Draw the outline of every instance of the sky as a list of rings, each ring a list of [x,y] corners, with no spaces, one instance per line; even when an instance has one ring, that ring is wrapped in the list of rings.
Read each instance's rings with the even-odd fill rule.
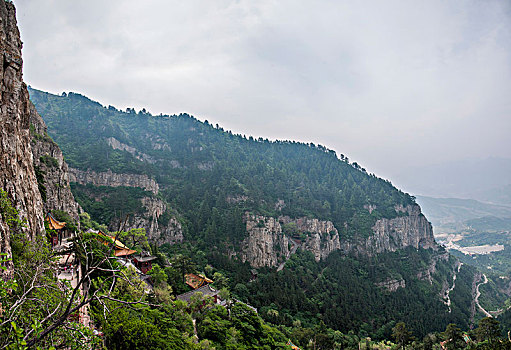
[[[185,112],[238,133],[272,139],[288,139],[324,145],[347,156],[378,175],[393,180],[409,168],[462,161],[468,159],[511,158],[511,2],[507,0],[425,1],[262,1],[76,0],[14,0],[24,48],[24,81],[35,88],[54,93],[71,91],[81,93],[101,103],[123,109],[127,107],[144,108],[154,114],[171,114]]]

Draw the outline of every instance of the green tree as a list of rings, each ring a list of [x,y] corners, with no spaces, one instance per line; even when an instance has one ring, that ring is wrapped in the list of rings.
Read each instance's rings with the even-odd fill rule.
[[[463,349],[465,347],[465,343],[463,339],[463,335],[460,329],[461,328],[458,328],[456,324],[451,323],[447,326],[445,331],[443,332],[443,336],[446,342],[445,345],[446,349],[451,350]]]
[[[392,335],[395,340],[397,344],[399,344],[402,348],[404,350],[406,345],[411,342],[412,337],[412,333],[406,328],[406,324],[403,322],[398,322],[394,328],[392,330]]]
[[[478,326],[475,331],[478,340],[481,341],[488,340],[491,345],[497,339],[501,336],[500,327],[500,323],[492,317],[485,317],[479,321]]]
[[[164,269],[161,268],[158,264],[154,264],[151,269],[148,273],[149,276],[151,276],[152,281],[155,286],[159,286],[164,282],[166,283],[168,277]]]

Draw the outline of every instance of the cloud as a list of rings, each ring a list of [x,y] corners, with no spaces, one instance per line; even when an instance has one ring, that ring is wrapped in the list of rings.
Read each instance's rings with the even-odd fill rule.
[[[308,141],[323,144],[358,161],[370,170],[389,177],[399,173],[401,167],[473,157],[511,157],[511,106],[509,95],[511,84],[511,5],[508,1],[422,2],[319,1],[315,2],[278,1],[119,1],[54,1],[17,0],[18,17],[24,42],[25,80],[34,87],[54,92],[77,91],[103,103],[124,107],[146,108],[154,113],[177,113],[185,111],[238,132],[264,137]]]

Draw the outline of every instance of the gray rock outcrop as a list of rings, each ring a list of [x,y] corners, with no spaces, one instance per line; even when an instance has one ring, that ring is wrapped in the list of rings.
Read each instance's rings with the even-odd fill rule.
[[[383,288],[390,292],[394,292],[398,290],[400,288],[404,288],[406,287],[406,283],[404,279],[400,278],[401,279],[390,279],[390,278],[386,280],[381,282],[375,283],[376,286]]]
[[[109,146],[113,148],[114,150],[118,150],[125,151],[131,154],[136,158],[141,161],[153,164],[155,161],[152,157],[144,153],[140,152],[135,148],[125,144],[113,137],[111,137],[106,139]]]
[[[289,256],[289,240],[287,236],[282,233],[282,227],[278,220],[272,217],[266,217],[259,215],[252,215],[247,213],[244,218],[246,222],[246,229],[249,235],[244,241],[242,246],[241,257],[243,262],[248,261],[252,266],[257,268],[265,266],[274,267]]]
[[[160,199],[152,197],[145,197],[141,200],[146,212],[142,215],[137,215],[129,216],[127,222],[123,224],[123,230],[128,230],[136,228],[145,228],[147,235],[149,241],[154,242],[160,245],[166,243],[172,244],[182,242],[184,237],[182,225],[174,215],[167,218],[166,222],[161,222],[160,218],[166,213],[168,209],[166,204]],[[115,230],[119,229],[119,221],[115,221],[110,224],[110,229]]]
[[[307,237],[302,246],[303,249],[310,251],[314,254],[316,261],[326,258],[332,251],[340,249],[340,242],[338,230],[336,229],[331,221],[323,221],[316,219],[304,218],[292,219],[286,216],[281,216],[278,221],[284,224],[292,223],[296,224],[298,232],[307,234]]]
[[[1,95],[0,116],[0,188],[6,192],[18,211],[20,218],[26,222],[23,231],[30,240],[44,232],[43,219],[43,205],[37,182],[33,164],[33,158],[29,133],[30,103],[27,88],[22,79],[22,59],[21,54],[22,44],[17,26],[15,9],[13,4],[5,1],[0,1],[0,45],[2,52],[0,71],[0,91]],[[10,254],[10,229],[4,218],[0,216],[0,252]]]
[[[97,172],[90,170],[85,171],[73,168],[69,168],[70,181],[82,184],[92,184],[96,186],[102,186],[117,187],[121,186],[132,187],[139,187],[157,194],[159,190],[159,187],[155,180],[151,179],[147,175],[131,174],[121,174],[115,173],[110,170],[105,172]]]
[[[30,109],[31,146],[34,159],[34,164],[44,182],[43,187],[44,194],[42,193],[44,213],[57,209],[67,212],[74,220],[79,221],[79,206],[75,200],[70,188],[69,176],[67,163],[64,160],[62,152],[56,143],[47,135],[47,128],[43,120],[31,104]]]
[[[309,250],[314,254],[316,261],[327,257],[331,252],[340,248],[339,235],[337,230],[330,221],[321,221],[317,219],[302,218],[292,219],[286,216],[282,216],[277,219],[276,218],[250,214],[246,213],[244,219],[246,222],[246,229],[248,233],[248,237],[243,242],[241,255],[242,261],[247,261],[254,267],[260,267],[264,266],[275,267],[288,258],[289,258],[291,241],[289,236],[283,232],[282,226],[291,223],[295,225],[297,233],[306,233],[306,238],[301,244],[302,249]]]
[[[346,253],[352,253],[372,256],[373,255],[385,252],[391,252],[411,246],[417,249],[422,248],[426,249],[430,248],[437,249],[438,247],[434,239],[432,226],[422,213],[418,205],[410,205],[406,207],[396,207],[396,211],[405,214],[392,219],[383,219],[377,220],[372,229],[372,234],[368,237],[354,237],[348,241],[341,242],[341,249]]]
[[[294,219],[287,216],[280,216],[278,219],[245,213],[246,229],[248,236],[243,243],[241,256],[243,261],[247,261],[254,267],[268,266],[273,268],[289,257],[289,236],[283,232],[283,226],[291,224],[296,233],[301,235],[301,248],[313,252],[316,261],[324,259],[335,250],[340,250],[346,254],[372,256],[380,253],[391,252],[408,247],[421,248],[427,249],[432,247],[435,251],[438,247],[434,239],[431,225],[423,215],[418,205],[412,205],[405,207],[396,207],[396,211],[402,215],[392,219],[378,219],[372,228],[372,234],[367,237],[360,235],[342,241],[337,229],[332,222],[303,217]],[[421,278],[427,279],[434,271],[435,266],[432,266],[433,271],[421,271]]]

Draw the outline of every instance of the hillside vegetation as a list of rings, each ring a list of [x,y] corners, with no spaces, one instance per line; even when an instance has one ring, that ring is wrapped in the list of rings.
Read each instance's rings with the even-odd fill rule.
[[[59,96],[31,89],[30,96],[48,126],[50,134],[61,148],[70,167],[99,172],[110,170],[117,173],[145,174],[155,179],[160,186],[160,195],[183,215],[186,221],[189,237],[200,238],[205,242],[239,239],[238,225],[234,222],[243,210],[253,210],[268,215],[309,216],[333,222],[344,237],[359,233],[370,235],[370,228],[377,219],[397,217],[394,206],[414,203],[413,198],[393,187],[391,183],[369,174],[355,162],[351,163],[348,158],[320,145],[299,143],[292,141],[272,141],[236,135],[186,114],[153,116],[143,111],[136,113],[131,109],[124,113],[111,106],[107,108],[81,95],[75,93]],[[371,214],[363,206],[376,206]],[[122,145],[113,148],[112,138]],[[284,201],[278,212],[275,205],[280,201]],[[87,211],[90,207],[80,195]]]
[[[124,215],[143,215],[141,196],[152,196],[165,202],[179,218],[183,226],[185,238],[182,244],[164,245],[160,248],[171,257],[180,254],[189,258],[200,272],[212,268],[226,277],[225,283],[236,297],[257,307],[265,321],[292,327],[302,324],[308,328],[325,327],[346,332],[353,331],[360,337],[370,336],[376,339],[388,339],[397,322],[405,320],[413,332],[421,337],[432,331],[442,331],[450,321],[467,328],[469,324],[473,268],[462,268],[453,287],[454,263],[443,251],[415,249],[368,258],[342,255],[339,251],[318,262],[308,252],[298,249],[280,272],[270,268],[261,268],[255,281],[251,281],[251,266],[236,258],[247,232],[243,217],[247,211],[270,217],[287,216],[293,218],[306,217],[332,221],[342,240],[371,236],[373,226],[378,219],[408,215],[395,208],[415,204],[415,199],[393,187],[391,183],[370,174],[359,165],[323,146],[289,141],[272,141],[234,134],[185,114],[153,116],[143,110],[137,113],[132,109],[122,112],[111,106],[107,108],[79,94],[71,93],[57,96],[30,88],[31,98],[48,126],[49,133],[60,146],[71,168],[87,171],[145,175],[157,182],[160,192],[153,194],[137,189],[100,187],[73,183],[72,188],[79,203],[95,220],[105,224]],[[452,285],[450,310],[441,296]]]

